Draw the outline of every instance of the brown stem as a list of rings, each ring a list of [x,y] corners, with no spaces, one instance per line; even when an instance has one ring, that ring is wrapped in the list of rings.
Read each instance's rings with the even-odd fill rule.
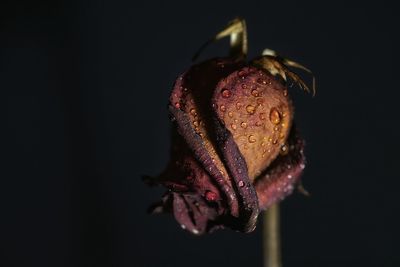
[[[269,209],[264,212],[263,229],[263,241],[264,267],[282,267],[281,259],[280,242],[280,223],[279,204],[273,204]]]

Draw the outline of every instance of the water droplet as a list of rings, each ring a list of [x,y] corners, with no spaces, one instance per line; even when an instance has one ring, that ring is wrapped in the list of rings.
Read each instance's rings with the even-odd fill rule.
[[[264,98],[258,98],[257,100],[257,104],[260,105],[262,105],[264,102],[265,101]]]
[[[194,122],[193,120],[193,125],[196,127],[200,126],[199,125],[199,121],[195,120]]]
[[[246,129],[247,127],[247,123],[246,122],[242,122],[241,125],[242,128]]]
[[[186,228],[186,226],[182,224],[181,223],[181,228],[185,230]]]
[[[272,142],[272,137],[268,137],[268,142]]]
[[[251,105],[247,105],[249,106],[246,106],[246,111],[250,114],[254,114],[255,112],[255,107]]]
[[[276,109],[278,108],[272,108],[270,112],[270,121],[274,124],[279,124],[281,120],[281,116],[278,110]]]
[[[195,229],[194,230],[193,228],[192,233],[196,235],[199,234],[199,231]]]
[[[190,111],[190,112],[193,116],[197,116],[197,113],[195,109],[193,107]]]
[[[231,95],[231,91],[225,88],[226,89],[222,89],[221,92],[222,96],[225,98],[229,98]]]
[[[246,71],[242,70],[238,72],[238,76],[242,79],[245,79],[246,75]]]
[[[289,149],[287,145],[285,144],[281,146],[280,154],[283,155],[287,155],[289,151]]]
[[[241,179],[238,183],[239,187],[244,187],[245,184]]]
[[[217,194],[214,192],[210,191],[206,191],[205,196],[206,200],[210,202],[213,202],[217,200]]]
[[[277,140],[273,140],[272,144],[273,143],[275,145],[276,145],[278,141]]]
[[[226,111],[226,107],[223,105],[221,105],[220,108],[221,111],[224,112]]]
[[[179,109],[181,108],[181,104],[178,102],[176,102],[175,105],[176,108]]]
[[[256,141],[256,139],[254,135],[249,135],[248,140],[250,143],[255,143]]]
[[[233,113],[231,111],[230,113],[229,111],[228,116],[232,118],[233,117]]]
[[[266,145],[264,141],[263,143],[262,141],[261,146],[265,146]],[[265,152],[265,151],[264,150],[264,152]]]
[[[305,164],[300,164],[300,168],[303,169],[305,168]]]
[[[239,110],[243,105],[239,102],[237,102],[236,105],[237,110]]]
[[[237,126],[235,124],[231,124],[231,128],[234,130],[238,129],[237,128]]]
[[[258,78],[257,81],[257,83],[265,85],[266,83],[267,85],[267,81],[266,80],[262,78]]]
[[[254,88],[251,92],[251,93],[254,97],[258,97],[259,96],[259,92],[255,89]]]
[[[242,89],[246,89],[247,87],[248,86],[244,83],[241,85]]]
[[[292,179],[293,178],[292,175],[289,174],[287,177],[288,179]]]
[[[237,170],[240,175],[242,173],[242,169],[238,168],[240,169]]]
[[[283,90],[283,95],[286,96],[288,95],[288,91],[286,90],[287,89]]]

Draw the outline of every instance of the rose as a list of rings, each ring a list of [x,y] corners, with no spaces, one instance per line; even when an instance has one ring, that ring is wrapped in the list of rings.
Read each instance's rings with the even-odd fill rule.
[[[152,212],[172,212],[181,226],[195,234],[202,234],[225,226],[239,231],[250,232],[255,228],[258,214],[291,193],[298,182],[306,161],[303,152],[304,142],[298,135],[293,124],[293,106],[285,84],[286,76],[307,88],[297,75],[288,70],[287,66],[303,67],[291,61],[280,58],[269,52],[264,55],[247,63],[242,55],[212,59],[193,66],[176,80],[170,98],[169,110],[174,124],[172,135],[171,159],[165,171],[156,178],[148,179],[150,183],[163,185],[169,189],[160,202],[152,206]],[[281,79],[274,76],[278,74]]]

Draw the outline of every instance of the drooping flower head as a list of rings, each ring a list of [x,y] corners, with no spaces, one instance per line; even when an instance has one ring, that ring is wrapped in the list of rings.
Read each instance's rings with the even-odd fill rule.
[[[171,212],[182,227],[195,234],[200,234],[220,228],[227,227],[240,231],[247,232],[254,230],[259,213],[289,195],[299,183],[301,173],[305,166],[305,160],[303,152],[304,142],[299,136],[293,122],[293,108],[286,84],[288,78],[309,92],[308,86],[288,67],[299,68],[309,72],[309,70],[297,63],[280,57],[270,50],[265,50],[261,56],[250,61],[246,61],[247,47],[246,27],[244,20],[236,19],[206,44],[227,36],[231,37],[231,53],[229,57],[211,59],[194,65],[176,79],[170,98],[169,111],[173,124],[172,135],[171,159],[166,169],[157,177],[145,179],[150,184],[161,184],[168,189],[161,201],[152,206],[151,212]]]

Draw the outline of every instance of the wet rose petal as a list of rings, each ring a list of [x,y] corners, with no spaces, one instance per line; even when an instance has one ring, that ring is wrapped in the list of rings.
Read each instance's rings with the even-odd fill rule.
[[[161,184],[169,189],[160,202],[152,206],[153,212],[172,212],[181,227],[196,235],[227,227],[246,233],[254,230],[259,212],[290,194],[298,182],[301,172],[304,167],[303,144],[292,126],[293,114],[292,104],[288,96],[286,87],[268,72],[240,61],[235,61],[227,58],[209,60],[193,66],[176,80],[170,99],[169,112],[174,123],[171,155],[171,159],[165,171],[158,177],[147,180],[152,184]]]

